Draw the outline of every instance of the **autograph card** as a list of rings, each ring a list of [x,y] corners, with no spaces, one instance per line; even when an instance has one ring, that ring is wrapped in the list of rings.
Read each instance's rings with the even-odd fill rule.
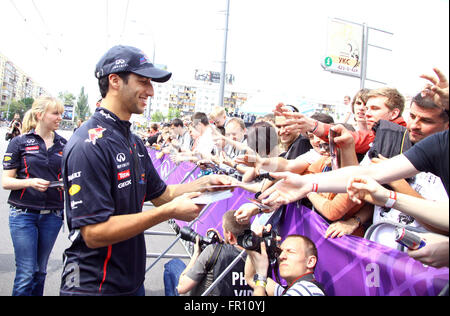
[[[226,190],[228,191],[207,192],[204,193],[200,196],[191,200],[198,205],[206,205],[214,203],[219,201],[224,200],[231,198],[233,194],[231,190]]]
[[[272,209],[268,206],[261,203],[262,202],[256,199],[251,198],[247,198],[248,200],[259,207],[260,209],[265,210],[270,210]]]
[[[57,181],[51,181],[49,185],[49,188],[53,188],[62,187],[64,186],[63,181],[64,180],[59,180]]]

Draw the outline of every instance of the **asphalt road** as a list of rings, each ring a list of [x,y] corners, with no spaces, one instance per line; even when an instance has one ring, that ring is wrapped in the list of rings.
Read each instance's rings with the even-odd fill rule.
[[[15,259],[12,241],[9,230],[9,206],[7,202],[10,191],[3,190],[0,185],[0,296],[11,296],[15,273]],[[59,295],[62,269],[62,255],[64,251],[70,244],[68,237],[68,230],[66,224],[60,232],[48,262],[47,273],[47,277],[44,292],[44,296],[55,296]],[[164,264],[171,259],[162,259],[146,274],[145,287],[147,296],[164,296],[164,285],[163,280]],[[171,244],[175,237],[169,236],[146,235],[147,253],[161,253]],[[6,130],[3,126],[0,130],[0,152],[2,160],[8,144],[4,139]],[[166,221],[150,229],[152,231],[159,231],[172,232],[171,228]],[[169,252],[169,254],[187,254],[184,248],[179,241]],[[59,134],[68,139],[72,132],[62,131]],[[155,259],[151,258],[147,258],[147,268]],[[151,210],[151,206],[145,206],[144,211]],[[0,164],[0,174],[4,173]],[[187,263],[186,259],[182,260]]]

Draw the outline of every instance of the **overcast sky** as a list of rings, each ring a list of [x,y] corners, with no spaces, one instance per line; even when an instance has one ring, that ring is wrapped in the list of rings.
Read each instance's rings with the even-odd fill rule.
[[[337,17],[394,33],[392,39],[383,38],[376,43],[391,47],[394,53],[382,57],[369,54],[368,76],[376,76],[406,94],[415,94],[425,82],[417,77],[423,73],[430,73],[435,65],[449,75],[449,2],[442,0],[376,0],[311,1],[289,0],[231,0],[230,11],[227,72],[235,75],[237,87],[273,93],[282,98],[291,94],[330,100],[341,100],[345,94],[354,95],[359,88],[359,80],[326,72],[320,66],[325,54],[328,17]],[[119,43],[133,45],[143,49],[151,59],[155,53],[155,63],[167,65],[175,80],[192,80],[195,68],[219,71],[223,48],[223,36],[225,0],[4,0],[0,0],[0,51],[53,94],[66,90],[78,95],[82,85],[87,88],[92,106],[99,96],[94,71],[96,62],[112,46]]]

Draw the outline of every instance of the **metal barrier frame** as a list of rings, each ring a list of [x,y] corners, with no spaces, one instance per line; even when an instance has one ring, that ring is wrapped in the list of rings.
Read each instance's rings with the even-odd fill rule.
[[[246,250],[245,249],[241,251],[241,252],[230,264],[217,278],[210,286],[210,287],[203,292],[201,296],[208,296],[212,291],[222,280],[233,268],[239,261],[244,259],[244,255],[246,254]],[[267,224],[272,218],[277,213],[282,211],[282,209],[280,208],[272,213],[272,214],[267,220],[265,224]]]
[[[181,254],[167,254],[168,251],[174,247],[177,241],[179,241],[181,237],[176,234],[177,233],[152,231],[146,230],[143,235],[148,235],[171,236],[177,236],[177,238],[170,244],[168,248],[161,253],[147,253],[146,256],[148,258],[156,258],[156,260],[151,264],[149,268],[146,269],[146,273],[153,268],[153,266],[163,258],[176,258],[189,259],[191,258],[191,254],[187,248],[185,244],[182,244],[186,250],[187,255]],[[187,173],[180,183],[183,184],[199,167],[197,166]],[[198,221],[201,216],[211,205],[207,205],[202,211],[196,219],[189,224],[189,228],[197,221]],[[164,181],[167,181],[168,177],[178,168],[178,164],[168,173],[164,179]],[[154,204],[149,202],[145,202],[144,205],[150,206]]]
[[[163,258],[178,258],[191,259],[191,252],[184,243],[182,243],[185,248],[188,255],[174,254],[167,254],[168,251],[174,247],[177,242],[181,240],[181,235],[179,234],[168,232],[157,232],[147,231],[143,234],[151,235],[176,236],[175,240],[168,246],[168,248],[161,253],[147,253],[147,258],[156,258],[156,260],[146,269],[145,274],[149,271]],[[205,296],[209,295],[212,291],[222,280],[234,267],[240,260],[244,260],[244,256],[246,252],[245,248],[230,264],[219,276],[201,296]],[[217,203],[217,202],[210,204],[206,205],[201,212],[198,217],[188,224],[188,227],[191,228],[211,206]],[[180,184],[182,184],[200,167],[196,166],[193,170],[186,174]],[[169,177],[178,167],[178,165],[171,169],[164,179],[165,182]],[[268,219],[266,223],[272,218],[275,213],[281,211],[281,209],[274,211],[272,215]],[[144,205],[152,205],[148,203],[144,203]]]

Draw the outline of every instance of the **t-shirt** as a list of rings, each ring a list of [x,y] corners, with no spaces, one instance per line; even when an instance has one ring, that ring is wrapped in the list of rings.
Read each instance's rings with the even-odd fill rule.
[[[286,159],[291,160],[295,159],[301,155],[302,155],[308,152],[312,147],[310,142],[309,139],[301,135],[292,143],[287,152],[280,156]]]
[[[448,130],[434,134],[424,139],[416,144],[410,149],[404,153],[405,157],[409,160],[418,171],[426,172],[430,172],[441,178],[447,194],[449,194],[449,137]]]
[[[240,255],[240,251],[235,246],[227,244],[214,244],[206,247],[201,253],[191,270],[188,271],[186,275],[191,279],[199,283],[197,285],[191,292],[191,296],[199,296],[210,287],[210,286],[222,273],[231,264],[234,259]],[[232,269],[212,291],[209,296],[252,296],[252,291],[245,281],[244,273],[245,259],[238,262]],[[212,260],[216,247],[222,247],[217,258],[209,271],[207,271],[207,265],[210,264],[210,260]]]
[[[212,127],[210,126],[209,125],[203,135],[200,136],[197,140],[197,144],[195,148],[195,151],[200,153],[205,156],[207,156],[211,155],[211,153],[214,147],[215,142],[213,140],[213,134]]]
[[[303,276],[287,289],[278,284],[275,285],[274,296],[325,296],[324,291],[317,285],[313,281],[313,276],[310,274],[306,274],[308,275]]]
[[[71,138],[66,146],[63,157],[63,174],[65,190],[67,221],[70,232],[71,245],[64,253],[64,270],[62,276],[61,295],[125,295],[134,293],[144,282],[146,259],[146,247],[143,233],[124,241],[105,247],[95,249],[87,248],[79,229],[84,226],[106,222],[112,216],[142,213],[143,202],[160,197],[166,191],[166,185],[160,178],[154,167],[143,143],[139,137],[131,133],[129,122],[120,120],[117,116],[103,108],[98,108],[91,119],[81,126]]]

